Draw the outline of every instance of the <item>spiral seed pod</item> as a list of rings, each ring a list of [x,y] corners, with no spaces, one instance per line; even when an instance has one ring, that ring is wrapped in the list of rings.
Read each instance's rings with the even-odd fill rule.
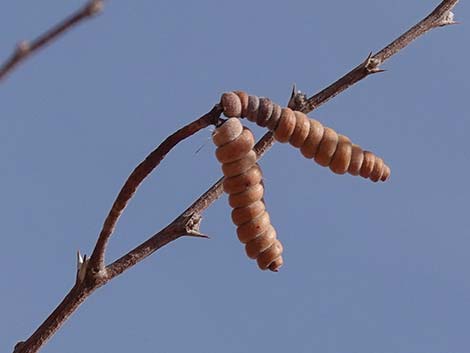
[[[282,255],[282,245],[276,236],[276,232],[270,221],[269,214],[266,210],[263,198],[264,190],[261,170],[256,161],[256,154],[253,150],[254,138],[250,130],[243,127],[238,118],[230,118],[214,131],[213,138],[214,143],[217,147],[216,152],[216,157],[222,164],[222,170],[225,177],[223,182],[224,190],[229,196],[229,203],[232,208],[232,221],[237,227],[237,234],[239,239],[245,246],[246,252],[249,258],[256,259],[259,267],[263,270],[269,269],[276,272],[283,264]],[[227,106],[226,113],[241,114],[249,108],[248,97],[241,94],[242,100],[226,101]],[[260,100],[262,105],[267,103],[257,98],[251,103],[259,106]]]
[[[371,152],[362,150],[358,145],[352,143],[348,137],[339,134],[332,129],[324,126],[319,122],[298,111],[294,111],[289,108],[282,108],[267,98],[259,98],[240,91],[223,93],[221,100],[221,104],[224,110],[224,114],[229,117],[245,117],[249,120],[269,129],[274,132],[274,137],[278,142],[285,143],[289,142],[293,146],[300,149],[302,155],[309,159],[313,159],[319,165],[330,168],[335,174],[344,174],[359,175],[374,182],[387,180],[390,175],[390,169],[383,160]]]

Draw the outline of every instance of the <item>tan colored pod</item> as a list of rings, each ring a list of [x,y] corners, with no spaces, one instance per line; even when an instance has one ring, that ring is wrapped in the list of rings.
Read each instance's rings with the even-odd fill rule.
[[[384,167],[384,172],[381,177],[381,181],[385,181],[390,177],[390,173],[391,173],[390,169],[386,164]]]
[[[281,116],[282,110],[282,109],[278,104],[274,103],[273,104],[273,111],[271,115],[271,116],[267,122],[266,126],[269,130],[274,131],[277,127]]]
[[[243,243],[247,243],[246,250],[249,257],[254,258],[261,256],[267,257],[271,253],[282,250],[282,246],[278,245],[272,247],[273,243],[280,244],[276,237],[276,232],[271,224],[269,215],[265,208],[263,197],[264,189],[261,170],[256,162],[257,156],[253,149],[254,143],[254,138],[250,130],[243,127],[238,119],[232,117],[218,127],[213,135],[214,142],[218,147],[216,151],[216,157],[222,164],[222,170],[224,174],[223,184],[224,190],[228,195],[229,205],[233,208],[232,215],[232,221],[237,227],[237,233],[239,240]],[[238,114],[243,115],[245,110],[250,118],[255,119],[259,125],[265,125],[278,126],[276,120],[280,120],[282,110],[279,106],[272,103],[269,99],[246,95],[244,92],[231,92],[223,95],[221,100],[225,113],[234,115]],[[282,264],[282,258],[278,257],[271,259],[267,267],[276,272]],[[294,118],[292,132],[295,127],[295,114],[289,109],[290,115]],[[268,261],[264,259],[260,261]]]
[[[363,162],[364,158],[364,154],[363,149],[359,146],[355,144],[352,144],[351,161],[348,168],[348,173],[355,176],[359,175]]]
[[[296,118],[294,112],[289,108],[282,108],[281,115],[278,126],[274,132],[274,137],[278,142],[285,143],[289,142],[291,136],[294,131],[296,124]]]
[[[269,266],[269,269],[274,272],[278,272],[280,267],[282,267],[283,263],[284,263],[283,260],[282,256],[280,256],[274,260]]]
[[[289,108],[282,108],[268,98],[251,96],[241,90],[222,94],[221,103],[226,115],[232,114],[237,117],[245,117],[261,126],[265,126],[274,132],[274,138],[279,142],[284,143],[289,142],[295,147],[299,148],[303,156],[310,159],[314,158],[317,163],[325,167],[329,166],[334,173],[343,174],[347,172],[353,175],[360,175],[373,181],[386,181],[390,175],[390,169],[381,159],[370,152],[363,151],[361,147],[352,143],[346,136],[337,134],[333,129],[324,126],[319,122],[313,119],[309,119],[305,114],[299,111],[293,111]],[[223,163],[222,169],[225,175],[230,177],[245,173],[253,159],[254,155],[242,156],[245,151],[230,146],[224,149],[217,149],[217,155]],[[214,134],[214,141],[219,148],[222,140],[247,146],[237,139],[242,139],[243,132],[238,136],[241,123],[236,128],[230,129],[228,124],[225,128],[227,136]],[[223,150],[228,150],[235,155],[227,156]],[[235,163],[239,159],[244,159],[240,164]],[[225,158],[232,159],[229,163]],[[233,126],[238,123],[232,122]]]
[[[364,151],[364,160],[360,171],[360,175],[365,178],[368,178],[371,174],[374,168],[376,157],[373,153],[368,151]]]
[[[273,244],[276,239],[276,232],[273,226],[271,224],[266,231],[250,241],[245,245],[245,250],[248,257],[252,259],[256,259],[260,254],[266,250]]]
[[[253,203],[262,199],[264,191],[263,185],[261,183],[253,186],[239,193],[229,195],[229,204],[232,208],[236,208],[245,207]]]
[[[374,182],[378,182],[381,178],[383,173],[384,173],[384,167],[385,167],[384,163],[382,159],[378,157],[376,157],[374,165],[374,168],[371,173],[369,178]]]
[[[314,158],[324,133],[324,129],[323,125],[319,122],[313,119],[309,119],[310,126],[309,133],[304,143],[300,149],[303,156],[309,159]]]
[[[256,96],[251,95],[248,97],[248,101],[247,112],[246,117],[249,121],[256,122],[259,106],[259,102],[260,104],[259,98]]]
[[[289,140],[289,143],[296,148],[300,148],[305,142],[309,134],[310,128],[310,120],[304,113],[297,111],[293,111],[296,118],[296,124],[293,132]]]
[[[234,92],[238,97],[240,99],[241,109],[241,117],[246,117],[248,105],[248,95],[246,92],[237,90],[238,91],[234,91]]]
[[[349,165],[351,161],[352,149],[352,144],[349,138],[343,135],[339,134],[338,137],[338,143],[336,151],[332,159],[329,167],[334,173],[339,174],[344,174],[348,171]]]
[[[336,150],[338,142],[338,135],[332,128],[324,127],[324,134],[319,146],[317,152],[315,156],[315,161],[322,166],[327,167],[331,162],[331,160]]]
[[[256,165],[255,165],[244,173],[233,177],[225,178],[223,182],[224,191],[229,194],[233,194],[241,192],[250,187],[260,183],[262,179],[262,174],[260,168]]]
[[[240,121],[236,118],[230,118],[225,121],[222,125],[218,126],[214,132],[213,131],[212,137],[214,144],[218,147],[222,145],[234,140],[241,134],[243,130],[243,126]]]
[[[271,115],[273,111],[273,104],[269,98],[267,98],[263,97],[259,99],[259,105],[258,112],[256,120],[257,125],[264,127],[267,125],[267,122],[271,116]]]
[[[253,148],[254,144],[254,139],[253,135],[249,129],[245,128],[240,135],[233,140],[221,146],[216,149],[216,158],[223,164],[232,162],[238,160],[242,158]]]
[[[253,203],[248,206],[244,207],[236,208],[233,209],[231,214],[232,222],[238,226],[247,222],[250,220],[255,218],[261,215],[265,210],[265,206],[264,202],[260,200]]]
[[[270,219],[268,212],[264,211],[261,215],[237,227],[237,234],[240,241],[244,244],[257,237],[259,234],[264,233],[271,224]]]
[[[256,153],[251,149],[244,157],[240,159],[230,163],[222,164],[222,171],[225,177],[229,177],[238,175],[244,173],[254,165],[256,164],[257,157]]]
[[[233,92],[229,92],[222,94],[221,100],[221,104],[224,110],[224,115],[230,118],[233,117],[241,117],[242,109],[242,105],[240,100],[238,96]]]
[[[280,241],[276,239],[272,245],[266,250],[258,256],[257,261],[258,265],[260,269],[264,270],[268,269],[271,264],[272,263],[279,257],[281,256],[283,249],[282,245]]]

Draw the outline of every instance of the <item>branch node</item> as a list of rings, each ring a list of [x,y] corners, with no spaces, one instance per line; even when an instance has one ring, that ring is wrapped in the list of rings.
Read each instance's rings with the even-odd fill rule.
[[[196,231],[191,230],[186,233],[187,237],[188,236],[199,238],[209,239],[211,238],[207,235]]]
[[[298,110],[300,106],[301,107],[305,106],[307,103],[307,95],[296,89],[296,86],[294,82],[290,98],[288,103],[288,107],[294,110]]]
[[[454,16],[455,16],[453,12],[449,10],[445,13],[444,13],[442,17],[437,21],[436,26],[441,27],[445,26],[450,25],[458,24],[458,22],[454,21]]]
[[[381,65],[382,61],[378,59],[373,57],[373,53],[371,51],[368,56],[364,61],[362,65],[367,71],[370,75],[371,74],[377,73],[386,71],[378,67]]]
[[[199,214],[194,214],[194,215],[190,217],[190,219],[186,222],[185,227],[185,235],[200,238],[204,238],[208,239],[210,237],[200,232],[200,227],[202,219],[202,216]]]
[[[15,54],[16,57],[23,57],[27,55],[30,51],[31,49],[31,45],[29,41],[23,40],[17,44]]]
[[[86,10],[87,16],[93,16],[99,13],[103,10],[104,6],[104,4],[102,0],[91,0],[86,6]]]

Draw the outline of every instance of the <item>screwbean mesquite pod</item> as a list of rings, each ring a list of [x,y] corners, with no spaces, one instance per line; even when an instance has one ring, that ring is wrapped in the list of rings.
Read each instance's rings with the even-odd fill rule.
[[[305,158],[312,159],[318,164],[325,167],[329,167],[331,171],[337,174],[344,174],[359,175],[364,178],[368,178],[374,182],[385,181],[390,177],[390,168],[383,160],[370,151],[364,151],[360,146],[353,144],[349,138],[338,133],[334,130],[309,117],[300,111],[294,111],[289,108],[283,108],[268,98],[253,96],[241,91],[223,93],[220,103],[224,110],[224,115],[228,117],[246,118],[260,126],[266,127],[274,133],[275,140],[282,143],[289,143],[294,147],[299,149]]]
[[[222,171],[225,177],[223,183],[224,190],[229,196],[229,203],[232,208],[232,221],[237,227],[237,233],[239,240],[243,243],[248,257],[256,260],[260,269],[264,270],[269,269],[276,273],[283,264],[282,253],[283,249],[282,245],[278,239],[263,200],[264,188],[262,181],[262,172],[256,161],[256,154],[253,150],[254,144],[254,138],[250,130],[244,127],[238,118],[233,117],[228,119],[215,129],[213,136],[213,142],[217,146],[216,157],[222,165]],[[241,114],[243,108],[240,100],[237,106],[232,107]],[[249,106],[247,101],[244,106]],[[259,106],[259,99],[256,104]],[[262,100],[262,104],[267,104]]]

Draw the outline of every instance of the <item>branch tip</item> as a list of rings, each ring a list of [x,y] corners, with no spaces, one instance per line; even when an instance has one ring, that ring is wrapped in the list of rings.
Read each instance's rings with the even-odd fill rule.
[[[19,352],[24,344],[26,342],[22,341],[19,341],[15,344],[13,353]]]
[[[91,0],[86,6],[86,11],[88,16],[92,16],[96,15],[102,11],[104,7],[104,4],[102,0]]]

